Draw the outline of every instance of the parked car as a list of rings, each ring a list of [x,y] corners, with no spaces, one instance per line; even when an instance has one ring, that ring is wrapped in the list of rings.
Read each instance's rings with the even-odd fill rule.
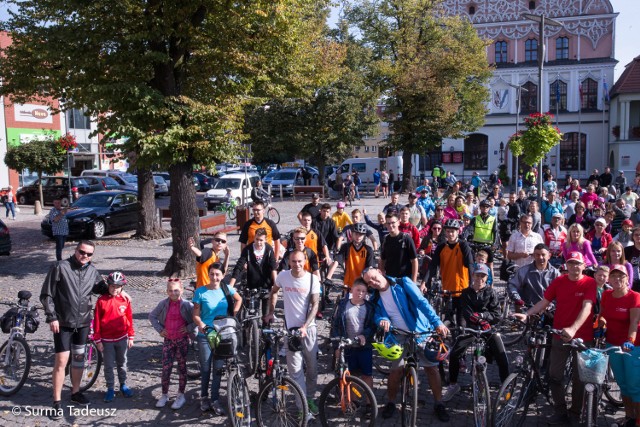
[[[155,196],[157,197],[165,195],[165,196],[169,196],[169,190],[167,185],[166,182],[163,177],[156,175],[153,176],[154,182]]]
[[[204,173],[196,172],[192,175],[198,180],[198,187],[195,189],[198,191],[206,191],[212,188],[215,182],[216,178],[213,177]]]
[[[319,177],[319,171],[317,168],[310,166],[304,166],[305,169],[312,175],[312,179],[316,181]]]
[[[280,194],[280,186],[282,186],[282,193],[285,195],[293,195],[293,185],[303,185],[303,180],[299,173],[299,169],[282,169],[276,173],[271,183],[271,191],[272,195],[277,196]]]
[[[263,187],[266,189],[267,187],[272,181],[277,172],[280,172],[277,170],[272,170],[264,176],[263,180],[262,178]]]
[[[108,176],[105,176],[101,177],[96,177],[102,185],[104,190],[117,190],[122,189],[121,186],[117,180],[113,177]],[[87,178],[86,176],[85,179]]]
[[[207,192],[204,197],[204,202],[207,206],[209,210],[213,210],[214,208],[222,203],[226,195],[227,189],[231,189],[232,196],[239,205],[242,201],[243,193],[244,190],[244,201],[250,199],[251,191],[261,177],[256,173],[230,173],[217,180],[212,189]]]
[[[51,177],[42,177],[43,197],[45,204],[52,204],[56,198],[61,197],[62,206],[69,206],[69,204],[78,199],[83,195],[97,191],[103,191],[105,187],[98,177],[87,176],[85,177],[71,177],[71,186],[72,200],[69,199],[69,177],[64,177],[55,176]],[[28,204],[32,204],[39,199],[39,192],[38,190],[39,180],[36,180],[33,184],[23,187],[16,192],[16,198],[19,204],[23,205]]]
[[[154,172],[153,175],[161,176],[165,181],[167,185],[167,186],[170,190],[170,174],[167,172]]]
[[[94,238],[99,238],[112,231],[126,231],[136,229],[141,208],[135,192],[117,190],[115,191],[104,191],[92,193],[84,196],[78,200],[71,206],[66,215],[69,225],[69,236],[73,238],[89,237]],[[52,238],[51,222],[48,216],[41,223],[41,232],[46,236]]]
[[[134,192],[138,190],[138,179],[136,175],[110,175],[109,177],[117,182],[119,186],[119,189],[123,190],[134,191]],[[167,183],[168,186],[168,180]]]
[[[12,243],[9,229],[5,223],[0,219],[0,255],[9,255],[12,248]]]

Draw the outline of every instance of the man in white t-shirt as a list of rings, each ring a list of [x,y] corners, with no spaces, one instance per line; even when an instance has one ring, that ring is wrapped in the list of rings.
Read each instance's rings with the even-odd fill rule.
[[[305,254],[297,249],[292,251],[289,257],[290,270],[285,270],[279,273],[271,293],[269,313],[263,318],[266,324],[272,320],[278,297],[278,292],[282,289],[286,328],[299,328],[301,343],[301,351],[293,351],[287,347],[286,355],[288,372],[292,379],[301,387],[307,398],[310,414],[317,415],[318,409],[314,400],[317,384],[317,360],[318,348],[317,341],[316,314],[318,310],[320,297],[320,284],[318,278],[305,270],[304,266],[306,261]],[[304,367],[306,365],[306,382]]]
[[[544,242],[540,234],[532,231],[533,218],[528,214],[520,216],[520,226],[519,231],[514,232],[509,239],[507,246],[507,258],[515,263],[518,268],[533,263],[533,253],[536,245]]]

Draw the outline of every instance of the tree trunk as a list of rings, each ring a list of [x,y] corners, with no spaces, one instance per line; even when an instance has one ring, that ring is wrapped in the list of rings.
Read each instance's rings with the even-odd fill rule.
[[[414,192],[415,188],[415,184],[414,179],[412,175],[412,153],[408,150],[404,150],[402,158],[403,158],[403,170],[402,185],[401,192]]]
[[[147,240],[159,239],[168,237],[168,233],[162,230],[159,220],[156,214],[157,210],[155,200],[155,192],[153,176],[150,170],[142,168],[138,168],[137,176],[138,178],[138,197],[142,208],[140,212],[137,231],[134,237]]]
[[[42,186],[42,171],[38,171],[38,192],[41,209],[44,209],[43,193]]]
[[[169,169],[171,186],[170,187],[171,231],[173,248],[173,252],[164,269],[164,274],[173,277],[185,277],[195,274],[195,256],[188,246],[188,238],[193,237],[197,243],[199,239],[199,222],[195,189],[193,183],[192,162],[172,164]]]

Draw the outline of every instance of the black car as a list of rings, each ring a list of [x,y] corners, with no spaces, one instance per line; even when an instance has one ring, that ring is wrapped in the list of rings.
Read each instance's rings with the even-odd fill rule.
[[[62,197],[61,203],[63,207],[69,206],[69,204],[84,195],[90,193],[104,190],[105,187],[98,177],[71,177],[71,186],[72,200],[69,199],[69,177],[64,177],[53,176],[49,177],[42,177],[42,187],[44,204],[52,204],[56,198]],[[16,194],[17,201],[21,205],[32,204],[39,199],[38,179],[30,185],[22,187]]]
[[[199,184],[196,190],[199,191],[207,191],[212,188],[215,183],[216,179],[216,178],[206,174],[198,172],[197,172],[193,174],[193,176],[198,179]]]
[[[0,219],[0,255],[10,255],[11,247],[12,244],[9,229],[4,222]]]
[[[141,208],[136,193],[128,191],[102,191],[85,195],[72,205],[66,215],[69,225],[69,237],[84,237],[99,238],[112,231],[126,231],[136,229]],[[47,216],[41,223],[41,231],[45,236],[52,237],[52,229],[50,220]]]

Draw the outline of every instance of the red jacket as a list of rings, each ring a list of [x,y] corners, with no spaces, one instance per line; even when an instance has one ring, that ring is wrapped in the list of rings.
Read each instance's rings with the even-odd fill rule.
[[[130,302],[120,295],[114,296],[108,294],[100,297],[96,303],[94,323],[94,342],[115,342],[126,338],[133,339],[134,335],[134,330],[132,318],[132,310]]]

